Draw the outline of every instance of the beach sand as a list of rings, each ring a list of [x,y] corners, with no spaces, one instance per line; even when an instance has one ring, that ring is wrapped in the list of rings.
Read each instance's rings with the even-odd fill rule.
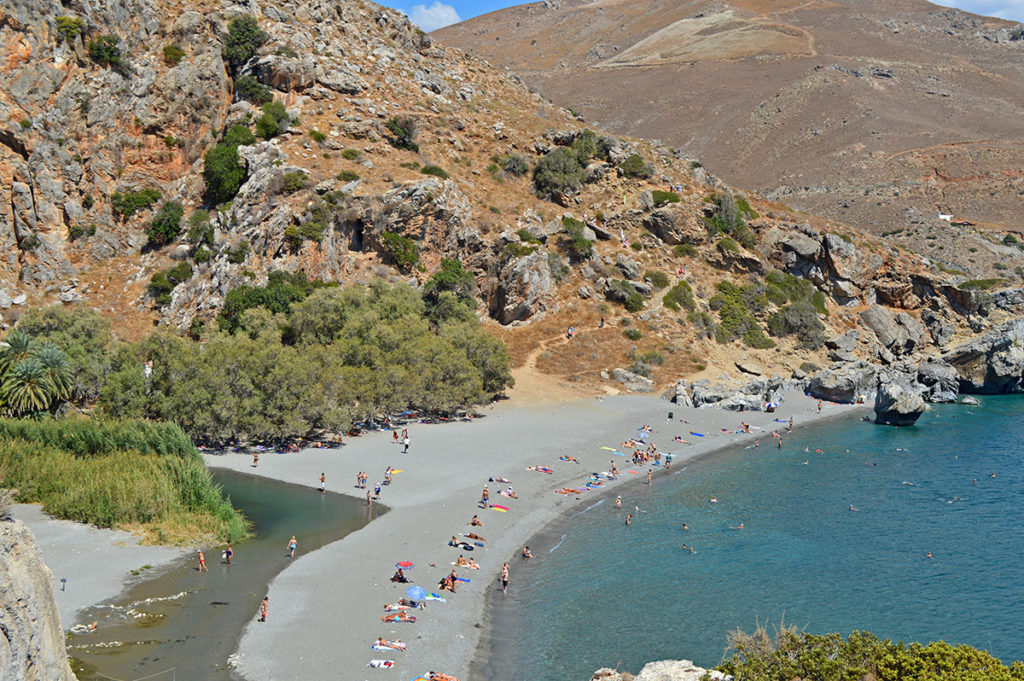
[[[84,609],[104,602],[113,601],[133,584],[144,579],[155,570],[171,563],[188,551],[182,548],[140,545],[138,537],[128,532],[97,528],[71,521],[54,519],[43,512],[39,505],[19,504],[14,506],[13,516],[27,525],[35,537],[42,551],[44,561],[54,574],[55,584],[55,598],[59,609],[62,626],[66,629],[85,622],[80,619]],[[151,568],[134,577],[129,571],[139,569],[148,564]],[[61,578],[67,579],[62,591]]]
[[[486,596],[496,588],[503,560],[511,566],[510,592],[530,587],[518,580],[519,552],[532,535],[606,491],[619,486],[626,507],[642,493],[647,470],[632,466],[629,458],[614,455],[601,446],[616,447],[646,423],[655,429],[650,439],[662,452],[673,452],[673,469],[711,451],[760,437],[764,446],[775,446],[769,434],[786,426],[773,420],[794,417],[796,426],[852,411],[853,407],[825,404],[823,414],[817,414],[817,401],[791,392],[775,414],[682,408],[652,396],[619,396],[557,404],[497,404],[485,410],[486,418],[438,425],[408,424],[411,446],[407,455],[386,431],[348,439],[341,449],[311,449],[289,454],[261,453],[258,469],[247,454],[205,454],[208,464],[318,488],[320,473],[326,473],[328,491],[366,497],[355,485],[357,471],[367,471],[370,487],[382,480],[387,465],[400,470],[380,498],[392,510],[346,538],[307,555],[302,552],[302,527],[294,528],[299,548],[294,561],[269,584],[270,611],[267,623],[251,622],[242,634],[236,657],[237,671],[251,681],[323,678],[406,680],[431,671],[453,674],[466,681],[483,630]],[[460,553],[482,565],[480,571],[458,568],[458,576],[470,578],[442,603],[429,601],[415,623],[386,624],[380,620],[385,603],[398,601],[408,585],[389,582],[397,561],[413,561],[408,576],[429,592],[434,591]],[[609,471],[612,459],[622,474],[599,490],[569,497],[552,493],[561,487],[581,487],[592,472]],[[472,531],[487,538],[486,546],[470,553],[448,546],[449,537]],[[378,636],[407,642],[408,652],[384,653],[369,648]],[[492,503],[510,507],[507,513],[479,506],[483,485],[489,484]],[[519,497],[511,500],[497,494],[508,485],[488,482],[489,477],[509,478]],[[764,429],[749,435],[721,433],[720,428],[739,429],[741,420]],[[376,658],[396,660],[391,669],[369,669],[366,664]],[[552,475],[525,470],[532,465],[551,467]],[[467,524],[476,513],[484,526],[474,529]],[[691,445],[673,442],[674,435],[682,435]],[[565,455],[576,457],[580,464],[558,460]],[[692,429],[707,435],[701,438],[688,435]],[[253,611],[264,594],[255,594]]]

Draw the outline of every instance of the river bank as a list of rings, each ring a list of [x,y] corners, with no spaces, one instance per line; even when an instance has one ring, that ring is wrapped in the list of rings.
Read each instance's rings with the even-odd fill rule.
[[[727,412],[715,409],[682,409],[651,396],[625,396],[552,405],[492,406],[483,419],[443,425],[411,425],[408,455],[383,431],[348,440],[342,449],[307,450],[286,454],[262,453],[257,469],[247,454],[206,454],[207,464],[316,487],[323,472],[329,489],[362,498],[366,493],[354,486],[358,471],[368,471],[370,486],[381,480],[387,465],[400,470],[381,498],[393,510],[360,530],[309,555],[303,554],[300,528],[298,560],[275,578],[268,589],[274,608],[268,624],[250,623],[241,637],[237,657],[237,672],[251,680],[313,678],[327,665],[350,678],[406,678],[433,670],[468,678],[486,618],[485,597],[495,590],[502,562],[516,556],[529,539],[552,522],[583,509],[599,492],[565,496],[552,493],[558,488],[582,486],[592,472],[609,470],[613,460],[623,475],[600,488],[628,496],[640,488],[626,484],[634,478],[646,482],[645,472],[601,447],[616,447],[645,423],[655,428],[651,440],[674,455],[673,470],[710,451],[760,436],[768,443],[771,430],[785,431],[782,421],[794,416],[796,426],[851,411],[850,407],[826,404],[819,416],[816,401],[790,392],[776,414]],[[432,592],[461,552],[476,559],[481,571],[459,569],[459,576],[470,579],[443,603],[430,602],[416,623],[383,624],[383,603],[398,601],[408,586],[388,582],[397,561],[410,560],[416,565],[408,574],[417,584]],[[448,546],[449,538],[472,530],[489,540],[471,554]],[[379,637],[407,641],[409,652],[379,653],[369,647]],[[490,484],[491,502],[509,507],[508,513],[482,508],[479,502],[483,485]],[[497,495],[508,484],[488,482],[491,477],[509,478],[519,497],[515,500]],[[370,671],[365,666],[374,657],[396,660],[394,668]],[[517,563],[512,562],[510,595],[527,586],[517,581]],[[743,420],[758,430],[749,435],[734,433]],[[477,513],[484,525],[473,529],[467,522]],[[525,470],[530,466],[550,466],[550,474]],[[580,463],[558,460],[565,455],[578,459]],[[691,444],[674,443],[677,434]]]

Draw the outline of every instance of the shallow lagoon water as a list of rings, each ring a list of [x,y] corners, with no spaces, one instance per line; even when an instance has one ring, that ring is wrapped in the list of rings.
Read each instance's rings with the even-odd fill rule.
[[[1005,661],[1024,658],[1024,589],[1020,582],[1019,560],[1024,544],[1024,396],[982,397],[982,406],[934,406],[915,427],[895,429],[849,419],[820,423],[786,435],[781,451],[766,434],[757,450],[736,446],[654,478],[654,486],[634,485],[624,492],[624,509],[617,512],[611,500],[586,499],[559,525],[531,541],[537,560],[513,562],[513,587],[507,596],[494,598],[490,621],[490,650],[479,670],[481,676],[505,679],[512,668],[517,678],[584,679],[602,665],[636,672],[649,660],[686,658],[708,667],[722,661],[728,631],[784,622],[815,633],[867,630],[881,637],[924,642],[940,639],[985,648]],[[641,509],[631,527],[624,526],[624,515],[636,505]],[[665,449],[672,436],[655,438]]]
[[[197,573],[195,554],[132,589],[113,604],[95,607],[84,617],[100,622],[96,632],[72,634],[67,644],[79,681],[126,680],[150,677],[156,681],[168,679],[227,679],[232,676],[227,660],[234,651],[244,625],[255,618],[270,579],[290,564],[287,548],[289,537],[296,534],[298,543],[297,558],[359,529],[382,511],[378,505],[370,509],[357,499],[225,470],[213,470],[214,479],[253,524],[256,537],[235,545],[231,567],[222,558],[222,546],[203,547],[209,572]],[[270,619],[274,614],[274,602],[270,602]]]

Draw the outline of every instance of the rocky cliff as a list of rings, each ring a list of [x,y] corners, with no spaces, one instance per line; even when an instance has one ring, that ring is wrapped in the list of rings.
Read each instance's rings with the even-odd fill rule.
[[[22,523],[5,517],[0,519],[0,635],[0,678],[21,681],[74,681],[65,650],[65,640],[56,603],[53,596],[54,582],[53,575],[42,559],[41,553],[32,534]]]

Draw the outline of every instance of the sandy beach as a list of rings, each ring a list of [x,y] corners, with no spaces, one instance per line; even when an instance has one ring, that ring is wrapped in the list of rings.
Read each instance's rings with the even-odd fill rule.
[[[141,545],[137,537],[128,532],[97,528],[71,521],[52,519],[37,505],[19,504],[14,507],[14,517],[27,525],[36,538],[42,552],[44,561],[54,574],[55,584],[55,596],[64,629],[70,629],[77,624],[84,624],[80,617],[83,610],[91,606],[114,600],[135,582],[146,579],[148,574],[175,561],[188,550],[181,548]],[[147,564],[152,567],[133,577],[130,570],[138,570]],[[61,578],[67,580],[62,589]]]
[[[484,623],[486,596],[500,587],[498,578],[503,561],[511,565],[510,593],[529,586],[517,581],[518,554],[533,534],[617,486],[627,505],[642,495],[647,471],[601,447],[616,447],[646,423],[655,429],[649,441],[673,455],[673,469],[703,454],[757,437],[772,446],[771,430],[785,431],[785,425],[773,420],[794,417],[796,427],[851,411],[852,407],[827,404],[819,416],[816,400],[791,392],[775,414],[680,408],[653,396],[619,396],[557,404],[498,404],[486,409],[484,419],[435,425],[409,424],[410,448],[406,455],[387,431],[348,439],[341,449],[311,449],[289,454],[261,453],[258,469],[247,454],[206,454],[207,464],[309,486],[314,493],[324,472],[328,491],[365,498],[365,491],[354,487],[359,470],[369,473],[369,487],[382,480],[386,466],[399,470],[392,485],[383,488],[381,501],[393,510],[348,537],[307,555],[302,552],[302,528],[294,528],[299,543],[295,560],[269,584],[269,617],[266,623],[251,622],[243,632],[236,657],[238,673],[252,681],[320,678],[326,672],[345,679],[411,679],[431,671],[449,673],[467,681]],[[407,574],[418,585],[433,592],[460,553],[480,564],[481,570],[459,568],[458,593],[444,593],[447,602],[428,602],[415,623],[383,623],[383,604],[399,600],[409,585],[389,582],[398,560],[416,564]],[[570,496],[555,494],[554,489],[583,486],[592,472],[609,471],[613,459],[621,475],[597,490]],[[448,546],[449,539],[472,531],[486,538],[485,546],[470,553]],[[377,652],[370,647],[378,637],[407,642],[408,652]],[[488,484],[492,503],[509,507],[508,513],[481,507],[483,485]],[[508,478],[519,497],[511,500],[497,493],[509,485],[487,481],[492,477]],[[390,669],[367,668],[370,659],[395,660]],[[743,420],[756,429],[752,434],[724,433],[720,429],[737,430]],[[550,466],[550,474],[527,471],[528,466]],[[467,524],[475,513],[484,524],[480,528]],[[575,457],[580,463],[560,461],[561,456]],[[692,444],[673,442],[676,434]]]

